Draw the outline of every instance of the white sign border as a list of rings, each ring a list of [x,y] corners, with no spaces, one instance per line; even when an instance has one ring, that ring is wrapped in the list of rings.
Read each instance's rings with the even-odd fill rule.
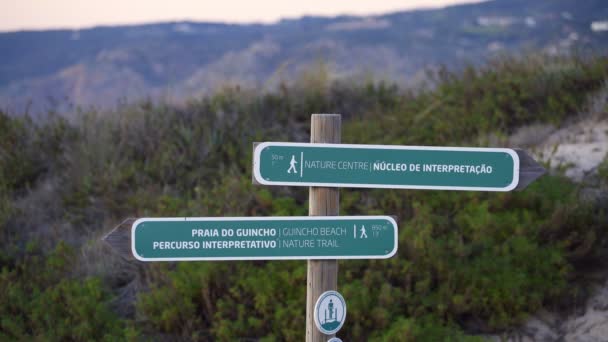
[[[181,217],[159,218],[139,218],[133,223],[131,231],[131,250],[132,254],[137,260],[145,262],[160,261],[227,261],[250,260],[316,260],[321,259],[332,260],[355,259],[386,259],[390,258],[396,254],[398,247],[398,227],[397,223],[393,217],[384,215],[370,215],[368,216],[284,216],[262,217]],[[140,256],[137,252],[135,246],[135,239],[136,231],[141,223],[149,222],[170,221],[276,221],[281,220],[285,221],[316,220],[325,220],[329,221],[338,220],[350,220],[348,219],[363,220],[370,220],[383,219],[387,220],[393,225],[394,231],[394,244],[393,249],[387,254],[381,255],[333,256],[282,256],[260,257],[188,257],[166,258],[148,258]]]
[[[271,185],[329,187],[358,188],[376,188],[399,189],[453,190],[470,191],[482,191],[505,192],[510,191],[516,188],[519,182],[520,160],[515,150],[506,148],[486,148],[464,147],[451,147],[417,146],[383,145],[349,144],[305,143],[276,142],[263,142],[255,146],[254,153],[253,174],[256,181],[263,185]],[[436,186],[402,185],[380,184],[335,183],[299,182],[270,181],[266,180],[261,176],[260,167],[260,158],[262,150],[271,146],[292,147],[327,147],[340,149],[341,148],[361,148],[393,150],[418,150],[441,151],[468,152],[496,152],[507,153],[512,157],[514,162],[513,169],[513,180],[508,186],[500,188],[496,187],[474,187],[452,186]]]
[[[318,330],[324,334],[329,335],[335,334],[341,329],[344,324],[346,320],[347,312],[347,307],[346,302],[342,295],[338,292],[333,290],[329,290],[322,293],[316,301],[315,306],[313,317],[316,326]],[[339,298],[342,302],[344,306],[344,313],[343,318],[340,324],[336,329],[332,330],[326,330],[320,326],[318,319],[319,319],[318,315],[319,307],[321,300],[325,297],[330,295],[334,295]]]

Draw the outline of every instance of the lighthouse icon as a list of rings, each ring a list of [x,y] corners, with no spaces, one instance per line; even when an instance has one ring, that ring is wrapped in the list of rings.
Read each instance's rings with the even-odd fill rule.
[[[332,323],[336,321],[337,321],[337,309],[334,308],[333,299],[330,299],[327,307],[325,311],[325,319],[323,324]],[[329,313],[329,318],[328,316]]]
[[[319,330],[325,334],[332,334],[338,331],[343,325],[346,315],[346,304],[342,296],[337,291],[327,291],[320,296],[315,306],[314,317],[315,324]]]

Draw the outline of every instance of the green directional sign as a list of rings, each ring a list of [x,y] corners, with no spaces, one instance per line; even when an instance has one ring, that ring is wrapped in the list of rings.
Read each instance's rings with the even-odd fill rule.
[[[256,146],[254,150],[254,166],[253,171],[255,180],[264,185],[383,188],[496,191],[510,191],[517,187],[519,179],[519,157],[515,150],[502,148],[476,148],[370,145],[324,144],[265,142]]]
[[[397,226],[395,220],[388,216],[336,216],[332,217],[307,216],[303,217],[225,217],[203,218],[141,218],[134,222],[131,231],[131,247],[133,255],[136,259],[143,261],[214,260],[262,260],[285,259],[377,259],[388,258],[394,255],[397,249]]]

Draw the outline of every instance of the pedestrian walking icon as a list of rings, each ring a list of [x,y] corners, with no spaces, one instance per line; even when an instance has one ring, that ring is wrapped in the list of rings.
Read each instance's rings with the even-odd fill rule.
[[[367,233],[366,235],[366,230],[363,224],[360,231],[360,238],[368,238]]]
[[[359,231],[359,239],[366,238],[368,238],[368,236],[366,233],[366,229],[364,225],[362,225]],[[353,225],[353,230],[354,238],[357,239],[357,224]]]
[[[297,171],[296,166],[297,162],[295,158],[295,154],[294,156],[293,154],[290,162],[290,166],[287,172],[289,173],[293,173],[292,172],[297,174]]]

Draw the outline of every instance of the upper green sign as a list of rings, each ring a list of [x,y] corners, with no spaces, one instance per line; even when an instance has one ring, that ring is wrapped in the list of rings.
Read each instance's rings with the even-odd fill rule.
[[[515,150],[502,148],[474,148],[372,145],[324,144],[265,142],[255,146],[253,171],[256,182],[266,185],[379,188],[497,191],[511,191],[517,186],[519,179],[519,158]]]
[[[284,259],[371,259],[388,258],[395,254],[397,247],[397,226],[395,220],[387,216],[306,216],[304,217],[225,217],[203,218],[141,218],[134,222],[131,231],[131,249],[135,258],[142,261],[215,260],[261,260]]]

